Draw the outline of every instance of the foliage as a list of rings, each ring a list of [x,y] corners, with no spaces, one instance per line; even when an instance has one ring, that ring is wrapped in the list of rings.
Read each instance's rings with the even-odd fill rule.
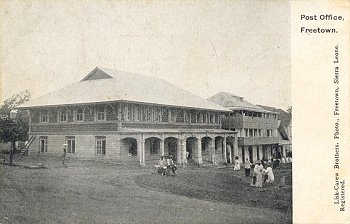
[[[28,138],[28,123],[29,122],[18,119],[19,120],[14,120],[7,118],[3,118],[5,119],[0,119],[0,141],[5,142],[26,141]]]
[[[14,120],[10,118],[10,111],[14,110],[18,105],[22,104],[30,99],[30,91],[26,90],[16,94],[5,100],[3,104],[0,108],[0,142],[7,142],[24,141],[28,139],[29,121],[29,116],[27,111],[19,111],[17,114],[17,119]]]
[[[292,106],[290,106],[287,110],[288,113],[292,113]]]

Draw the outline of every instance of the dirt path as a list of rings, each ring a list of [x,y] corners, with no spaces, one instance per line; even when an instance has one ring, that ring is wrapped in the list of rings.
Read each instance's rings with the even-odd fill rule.
[[[143,173],[149,173],[149,171],[138,168],[126,168],[118,166],[96,166],[88,168],[83,166],[64,168],[39,169],[35,170],[18,167],[8,167],[4,166],[0,184],[1,197],[0,204],[0,223],[280,223],[284,219],[283,214],[276,212],[202,200],[192,199],[186,197],[148,190],[135,184],[133,177]]]

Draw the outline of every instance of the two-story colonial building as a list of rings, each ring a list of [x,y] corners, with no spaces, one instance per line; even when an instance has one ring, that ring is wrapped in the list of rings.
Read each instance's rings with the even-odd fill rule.
[[[218,164],[228,160],[232,161],[233,153],[238,144],[235,131],[221,129],[221,118],[231,110],[209,101],[173,85],[161,79],[103,68],[96,68],[80,81],[32,100],[17,108],[30,110],[29,146],[29,153],[62,153],[62,144],[67,144],[67,155],[82,158],[109,159],[117,161],[134,161],[143,164],[151,160],[157,160],[162,155],[173,155],[178,163],[185,164],[189,160],[199,164],[204,162]]]
[[[278,135],[278,131],[279,123],[277,117],[277,113],[266,110],[258,106],[252,104],[243,99],[244,98],[233,94],[225,92],[221,92],[207,99],[232,111],[224,116],[222,120],[222,128],[238,132],[238,152],[234,152],[235,156],[237,154],[243,163],[248,157],[251,163],[263,159],[271,159],[278,147],[279,140]]]

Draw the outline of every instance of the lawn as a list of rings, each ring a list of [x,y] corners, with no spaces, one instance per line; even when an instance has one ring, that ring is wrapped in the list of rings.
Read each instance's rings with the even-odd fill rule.
[[[288,216],[292,214],[292,179],[291,164],[281,164],[284,166],[275,169],[275,184],[271,185],[265,184],[263,188],[257,188],[249,186],[251,179],[244,176],[243,170],[239,171],[234,171],[230,169],[196,168],[183,170],[176,176],[167,177],[155,174],[139,175],[135,177],[135,182],[140,186],[153,190],[166,192],[179,195],[183,195],[187,197],[228,203],[232,204],[280,211]],[[285,184],[281,187],[281,178],[285,177]]]
[[[291,213],[287,208],[283,208],[285,201],[291,197],[291,187],[287,185],[283,188],[266,187],[262,190],[250,188],[248,182],[240,177],[242,173],[234,173],[232,169],[196,168],[179,168],[178,176],[168,177],[152,174],[152,166],[141,167],[124,164],[107,163],[95,161],[82,161],[71,158],[67,161],[68,168],[63,168],[58,155],[53,156],[23,157],[16,157],[14,161],[20,166],[0,165],[0,223],[4,224],[13,223],[136,223],[278,223],[291,223]],[[266,197],[271,198],[270,191],[278,192],[278,200],[271,202],[261,198]],[[46,169],[28,169],[31,165],[41,163]],[[285,200],[279,198],[283,190],[286,190]],[[281,169],[281,173],[290,173],[290,169]],[[279,202],[282,206],[275,207]],[[253,195],[257,198],[256,202]]]

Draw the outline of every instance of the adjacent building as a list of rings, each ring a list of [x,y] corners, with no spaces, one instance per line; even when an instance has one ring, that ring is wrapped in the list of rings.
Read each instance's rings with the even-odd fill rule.
[[[184,164],[190,161],[197,164],[210,163],[218,164],[232,161],[234,154],[238,149],[237,131],[241,136],[247,128],[255,134],[255,126],[246,127],[246,121],[240,129],[225,128],[228,130],[221,129],[221,119],[231,113],[231,108],[224,107],[202,98],[158,78],[102,68],[96,68],[80,81],[32,100],[17,108],[30,111],[29,146],[29,153],[62,153],[62,144],[67,144],[67,155],[82,158],[106,159],[123,162],[136,162],[144,165],[148,161],[158,160],[161,155],[173,155],[177,163]],[[269,140],[274,138],[275,123],[273,118],[262,118],[270,123],[258,129],[268,130]],[[243,140],[243,145],[250,141],[250,137]],[[268,115],[275,116],[274,112]],[[266,143],[262,139],[260,143]],[[251,149],[245,147],[246,151]],[[253,150],[257,150],[255,145]]]
[[[221,92],[209,98],[208,100],[213,102],[230,110],[230,113],[225,114],[222,120],[222,129],[234,131],[238,133],[238,148],[236,152],[234,149],[234,155],[237,155],[242,162],[248,158],[252,163],[262,159],[271,159],[277,152],[279,148],[279,132],[278,130],[279,126],[278,113],[263,108],[248,102],[242,97],[226,92]]]
[[[291,157],[292,151],[292,115],[291,111],[289,112],[284,111],[284,110],[272,107],[260,105],[257,105],[260,107],[273,112],[277,113],[277,117],[279,122],[278,132],[279,144],[278,153],[280,157]]]

